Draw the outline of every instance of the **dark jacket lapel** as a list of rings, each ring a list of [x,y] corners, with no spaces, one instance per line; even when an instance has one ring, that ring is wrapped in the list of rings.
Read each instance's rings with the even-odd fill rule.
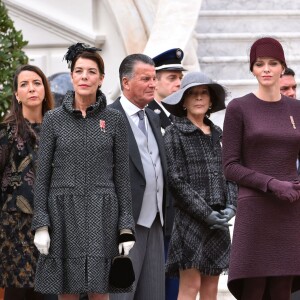
[[[155,100],[153,100],[148,104],[148,108],[149,108],[153,111],[160,117],[161,123],[161,127],[164,129],[170,125],[171,125],[171,121],[167,115],[166,115],[164,111]],[[156,111],[158,112],[160,113],[156,113]]]
[[[144,174],[143,167],[138,147],[137,143],[135,138],[125,111],[122,106],[120,102],[119,98],[113,102],[109,107],[119,110],[125,117],[127,124],[128,133],[129,147],[129,156],[133,163],[144,178]]]
[[[161,128],[158,116],[150,109],[149,108],[145,108],[145,110],[149,123],[151,127],[157,143],[159,149],[161,162],[163,171],[163,174],[166,180],[166,174],[167,166],[165,156],[166,158],[164,144],[163,138],[161,132]]]

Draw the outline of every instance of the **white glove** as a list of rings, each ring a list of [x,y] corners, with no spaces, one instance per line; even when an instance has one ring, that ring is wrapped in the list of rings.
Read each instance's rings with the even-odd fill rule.
[[[38,250],[41,254],[48,255],[49,251],[50,243],[50,237],[48,231],[48,227],[46,226],[44,226],[39,228],[35,231],[34,242],[34,243]]]
[[[135,243],[135,241],[127,241],[129,242],[124,242],[119,244],[119,254],[121,255],[124,250],[124,255],[126,256],[128,255],[130,250],[131,250]]]

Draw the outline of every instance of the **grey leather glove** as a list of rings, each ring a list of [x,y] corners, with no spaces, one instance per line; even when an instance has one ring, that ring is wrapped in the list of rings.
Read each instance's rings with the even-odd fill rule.
[[[225,209],[220,211],[221,214],[226,217],[227,221],[231,220],[235,215],[236,214],[235,210],[229,207],[225,208]]]
[[[289,201],[291,203],[300,199],[300,184],[298,183],[294,183],[286,181],[282,181],[272,178],[268,183],[268,190],[270,191],[278,198],[285,201]]]
[[[227,218],[220,213],[216,211],[213,211],[205,220],[205,222],[209,225],[210,229],[216,229],[227,230],[229,226],[231,226],[232,225],[227,222]]]

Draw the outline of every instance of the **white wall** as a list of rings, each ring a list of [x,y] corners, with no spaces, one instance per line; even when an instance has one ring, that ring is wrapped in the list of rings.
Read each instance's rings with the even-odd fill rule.
[[[88,0],[81,1],[76,0],[3,0],[15,25],[16,29],[22,30],[24,39],[30,42],[24,49],[30,59],[30,63],[37,65],[49,76],[55,73],[69,71],[63,57],[70,45],[77,42],[83,42],[93,46],[102,48],[102,54],[105,64],[105,80],[102,88],[109,101],[114,100],[120,93],[118,74],[118,70],[120,63],[127,54],[144,52],[152,56],[171,48],[176,47],[182,48],[185,52],[184,62],[188,70],[198,70],[199,66],[196,54],[196,47],[193,43],[192,38],[202,0],[190,0],[186,2],[179,0]]]
[[[53,0],[49,1],[27,0],[26,2],[18,0],[7,0],[4,1],[17,30],[22,30],[23,36],[29,43],[24,49],[29,58],[31,63],[40,67],[45,73],[48,76],[58,72],[68,72],[67,63],[62,59],[69,45],[78,42],[82,42],[102,48],[101,54],[104,60],[106,68],[106,75],[103,87],[103,91],[114,99],[119,90],[119,86],[117,78],[118,67],[122,58],[126,55],[120,35],[113,16],[111,16],[105,1],[89,0],[84,0],[84,2],[77,0]]]

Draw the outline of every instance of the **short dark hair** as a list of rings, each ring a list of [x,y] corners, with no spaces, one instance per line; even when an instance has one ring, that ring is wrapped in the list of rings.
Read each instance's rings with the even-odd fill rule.
[[[211,113],[211,109],[212,111],[218,104],[218,98],[213,88],[210,87],[212,86],[207,86],[209,93],[210,100],[212,104],[211,106],[205,114],[208,117],[210,117]],[[184,93],[180,101],[181,105],[183,106],[184,101],[191,91],[192,89],[192,87],[189,87]],[[187,110],[182,110],[183,112],[183,116],[187,117]]]
[[[283,72],[282,76],[286,76],[284,75],[289,76],[293,76],[294,77],[295,76],[295,72],[290,68],[286,67],[284,73]]]
[[[130,79],[134,76],[134,68],[136,64],[140,62],[154,66],[155,66],[154,62],[153,61],[149,56],[142,54],[132,54],[127,56],[126,56],[121,63],[119,69],[119,77],[121,88],[122,91],[123,89],[122,80],[125,76],[126,77]]]
[[[88,51],[84,51],[80,53],[76,55],[76,57],[72,60],[70,69],[72,73],[73,72],[76,62],[79,58],[89,59],[93,61],[97,64],[100,74],[105,75],[104,62],[102,58],[99,53],[95,52]]]

